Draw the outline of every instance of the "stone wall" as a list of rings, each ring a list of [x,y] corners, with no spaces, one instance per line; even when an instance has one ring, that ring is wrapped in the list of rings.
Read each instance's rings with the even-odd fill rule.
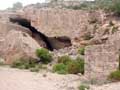
[[[108,75],[113,71],[117,70],[119,65],[119,60],[118,62],[119,55],[117,51],[113,45],[93,45],[95,46],[90,46],[86,48],[85,59],[85,76],[86,74],[89,78],[90,79],[95,78],[100,79],[104,78]]]
[[[120,48],[120,31],[117,31],[117,32],[111,35],[109,35],[108,42],[107,40],[106,44],[100,45],[96,45],[90,46],[86,48],[85,57],[85,64],[86,62],[85,69],[86,74],[85,72],[85,74],[90,78],[104,78],[104,76],[106,76],[110,74],[112,72],[118,69],[119,65],[119,60],[120,50],[119,52]]]

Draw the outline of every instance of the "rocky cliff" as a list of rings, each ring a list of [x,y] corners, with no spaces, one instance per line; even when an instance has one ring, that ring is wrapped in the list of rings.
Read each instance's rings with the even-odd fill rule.
[[[72,56],[77,56],[77,52],[78,48],[82,46],[86,46],[85,53],[85,71],[88,76],[93,76],[97,77],[96,75],[100,76],[107,75],[112,71],[118,68],[118,64],[119,64],[118,60],[119,54],[118,52],[120,48],[119,47],[119,33],[120,29],[119,20],[110,15],[107,14],[100,10],[96,11],[87,11],[79,10],[63,9],[43,8],[25,7],[23,10],[12,13],[0,13],[1,19],[2,20],[3,20],[0,25],[0,32],[1,36],[0,41],[1,45],[0,46],[0,56],[5,59],[6,62],[9,63],[13,61],[16,57],[28,56],[29,57],[35,57],[35,50],[40,47],[48,48],[48,49],[53,51],[56,50],[54,55],[60,54],[64,52]],[[12,17],[12,21],[10,20]],[[75,53],[73,52],[71,51],[75,51]],[[91,73],[88,72],[91,71]],[[57,50],[60,49],[62,50]]]
[[[37,30],[41,32],[50,37],[54,37],[65,36],[69,37],[73,42],[72,41],[73,45],[75,43],[75,39],[81,40],[80,39],[80,37],[84,35],[85,33],[89,31],[89,32],[93,32],[94,25],[92,25],[89,23],[95,20],[100,24],[103,23],[103,22],[105,18],[104,17],[104,13],[103,15],[102,11],[94,11],[92,12],[80,10],[61,9],[46,8],[44,9],[42,8],[38,9],[31,7],[26,7],[25,9],[24,7],[23,13],[23,17],[24,17],[30,20],[32,25],[33,26],[37,28]]]

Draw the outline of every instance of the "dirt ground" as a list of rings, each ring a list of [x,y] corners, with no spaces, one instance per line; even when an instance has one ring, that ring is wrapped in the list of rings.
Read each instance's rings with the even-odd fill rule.
[[[62,75],[54,74],[47,72],[37,73],[31,72],[24,70],[12,69],[8,67],[0,67],[0,90],[77,90],[77,88],[79,84],[80,80],[79,82],[79,76],[73,75]]]
[[[0,90],[78,90],[78,86],[80,85],[80,76],[74,75],[60,75],[48,72],[41,72],[37,73],[28,71],[27,70],[23,70],[15,69],[7,67],[0,67]],[[120,82],[116,82],[118,83],[110,83],[105,85],[99,86],[90,86],[90,90],[120,90]]]

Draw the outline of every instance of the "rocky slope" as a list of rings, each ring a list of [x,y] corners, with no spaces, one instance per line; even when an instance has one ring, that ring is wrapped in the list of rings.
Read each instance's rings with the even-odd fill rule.
[[[12,63],[14,59],[25,56],[26,57],[36,58],[35,55],[35,50],[38,48],[43,47],[48,48],[46,47],[51,46],[54,54],[55,56],[56,57],[60,55],[67,54],[71,56],[75,57],[79,54],[77,52],[78,48],[82,47],[83,46],[87,46],[85,49],[85,75],[90,77],[87,79],[97,78],[101,79],[101,77],[105,76],[105,77],[110,73],[118,68],[119,50],[120,48],[119,45],[120,32],[119,34],[120,29],[119,20],[115,18],[111,15],[106,13],[101,10],[95,11],[90,11],[76,10],[64,9],[42,8],[26,7],[21,10],[22,11],[17,11],[13,13],[3,12],[0,13],[0,18],[2,22],[0,24],[0,44],[1,42],[0,49],[0,56],[4,59],[6,63]],[[10,18],[13,18],[15,20],[19,19],[18,21],[14,23],[10,21]],[[27,20],[27,24],[25,21],[23,20]],[[53,50],[55,49],[61,49],[59,50]]]
[[[32,57],[36,57],[35,54],[35,49],[40,48],[40,46],[31,36],[31,32],[29,32],[29,30],[20,26],[8,23],[0,22],[0,56],[4,59],[7,64],[12,62],[14,60],[20,57],[25,56]]]

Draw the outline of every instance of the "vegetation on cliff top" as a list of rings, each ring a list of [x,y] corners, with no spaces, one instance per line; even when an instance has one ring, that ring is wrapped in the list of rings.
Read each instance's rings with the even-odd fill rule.
[[[79,5],[72,6],[68,6],[67,8],[77,10],[81,9],[86,10],[91,10],[102,9],[106,11],[113,12],[118,15],[119,13],[120,15],[120,0],[96,0],[93,2],[84,2]]]

